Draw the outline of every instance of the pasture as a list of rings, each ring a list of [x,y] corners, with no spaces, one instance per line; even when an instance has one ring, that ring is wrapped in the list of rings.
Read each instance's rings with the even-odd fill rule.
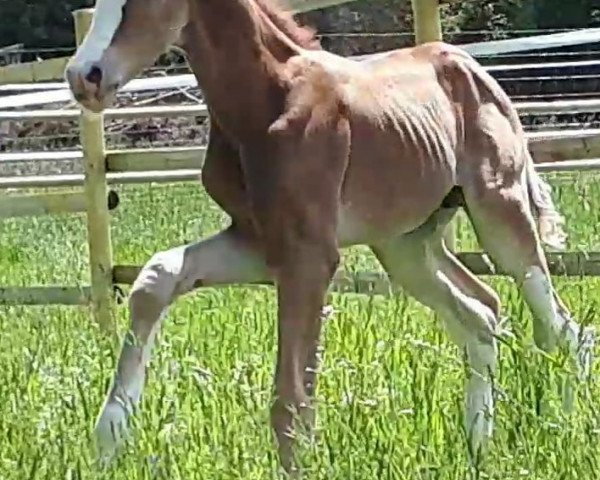
[[[118,463],[102,473],[94,462],[88,441],[115,362],[115,346],[98,331],[86,309],[63,307],[0,307],[0,479],[33,479],[261,479],[278,478],[278,465],[268,419],[276,342],[274,290],[270,287],[230,287],[201,290],[178,301],[169,312],[151,364],[148,386],[133,431],[137,442],[126,447]],[[498,289],[514,336],[501,345],[501,359],[496,384],[496,427],[490,451],[477,468],[469,468],[461,423],[464,368],[460,351],[449,342],[432,312],[400,293],[388,297],[332,293],[333,314],[325,323],[322,342],[325,349],[318,391],[319,425],[317,441],[302,448],[307,479],[505,479],[591,479],[600,468],[598,400],[600,388],[595,382],[582,389],[578,410],[569,418],[561,412],[559,387],[564,371],[561,354],[549,359],[533,351],[529,313],[513,285],[504,278],[488,279]],[[153,252],[216,232],[227,219],[197,184],[120,186],[121,204],[113,214],[112,224],[115,264],[142,264]],[[84,215],[7,219],[0,224],[0,285],[89,284]],[[569,250],[594,250],[600,246],[600,184],[595,174],[551,176],[555,198],[568,223]],[[599,324],[600,281],[594,278],[555,279],[560,293],[580,321]],[[366,249],[357,248],[345,253],[343,268],[357,270],[380,269]],[[457,243],[460,250],[478,249],[469,226],[461,219]],[[121,333],[126,324],[127,308],[117,308]]]

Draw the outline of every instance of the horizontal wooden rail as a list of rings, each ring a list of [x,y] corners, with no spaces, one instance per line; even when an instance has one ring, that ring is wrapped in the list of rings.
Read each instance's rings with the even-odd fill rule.
[[[600,276],[600,252],[588,252],[566,251],[564,252],[546,252],[550,274],[558,276]],[[457,254],[458,258],[471,270],[477,275],[506,275],[505,271],[499,268],[494,268],[487,256],[479,252],[463,252]]]
[[[90,297],[89,287],[0,287],[0,305],[88,305]],[[550,270],[553,275],[574,277],[583,276],[600,276],[600,252],[567,252],[561,253],[547,252]],[[332,287],[334,291],[342,293],[383,294],[389,294],[393,289],[385,272],[359,272],[337,271]],[[477,275],[506,275],[503,271],[494,269],[485,255],[478,252],[466,252],[457,254],[461,261]],[[141,266],[121,265],[113,268],[113,276],[115,284],[126,285],[131,285],[140,271]],[[270,285],[267,281],[261,285]]]
[[[152,117],[170,118],[187,117],[208,117],[209,113],[205,103],[195,105],[179,105],[157,106],[110,108],[105,111],[105,118],[111,120],[131,120]],[[515,107],[521,115],[540,115],[586,113],[593,113],[600,112],[600,99],[586,99],[582,100],[570,100],[543,102],[523,102],[515,103]],[[77,121],[79,117],[79,110],[73,109],[60,109],[48,110],[41,109],[37,110],[11,111],[0,111],[0,121]]]
[[[334,290],[340,292],[375,293],[389,293],[390,285],[385,274],[377,272],[362,272],[354,273],[343,271],[338,271],[335,276],[332,285]],[[130,265],[116,265],[113,269],[113,280],[115,284],[122,285],[132,285],[142,267]],[[273,282],[268,282],[251,283],[242,285],[271,285]],[[215,285],[215,288],[223,287],[227,285]]]
[[[201,174],[201,169],[191,169],[189,170],[159,171],[116,173],[107,174],[108,183],[112,185],[117,185],[151,183],[171,183],[191,181],[198,181]],[[60,175],[36,176],[26,176],[0,177],[0,189],[49,188],[82,186],[84,183],[84,174],[58,174]]]
[[[86,208],[85,196],[80,192],[70,192],[68,193],[58,193],[40,194],[20,196],[0,196],[0,218],[8,218],[26,216],[47,215],[61,213],[71,213],[84,212]]]
[[[585,172],[600,171],[600,158],[590,159],[568,160],[557,162],[554,161],[542,163],[538,163],[534,166],[536,170],[541,173],[557,173],[580,172]]]
[[[85,212],[87,207],[85,195],[81,192],[68,192],[64,193],[47,193],[28,195],[10,196],[4,195],[0,196],[0,219],[28,216],[34,216],[51,215],[65,213],[72,213]],[[108,195],[107,202],[110,211],[114,209],[119,205],[119,199],[118,194],[114,191],[110,191]]]
[[[357,0],[288,0],[285,2],[294,13],[299,13],[336,6],[352,2]]]
[[[536,163],[540,163],[559,162],[567,160],[589,159],[591,158],[600,157],[600,129],[582,129],[584,130],[545,132],[528,133],[529,150]]]
[[[118,151],[112,151],[107,153],[107,172],[138,172],[168,170],[179,170],[200,169],[203,165],[206,152],[206,147],[183,147],[179,148],[134,149]]]
[[[580,100],[539,101],[537,102],[518,102],[514,104],[516,108],[521,115],[539,115],[562,114],[589,113],[593,113],[600,112],[600,99],[582,99]]]
[[[46,60],[15,64],[6,66],[0,68],[0,84],[18,83],[41,82],[51,80],[55,80],[63,77],[65,68],[69,60],[69,57],[61,57]]]
[[[193,181],[198,181],[201,174],[201,168],[196,169],[141,171],[131,171],[123,173],[108,173],[108,183],[112,185],[120,184],[163,183],[171,183]],[[82,186],[84,182],[84,174],[62,174],[64,175],[29,176],[0,177],[0,190],[9,189],[44,188],[71,187]],[[596,159],[553,162],[536,164],[536,169],[543,173],[564,172],[586,172],[600,170],[600,158]],[[196,156],[187,160],[179,160],[183,163],[201,161]],[[163,162],[157,159],[158,163]]]
[[[184,117],[208,117],[208,110],[205,104],[199,104],[197,105],[179,105],[113,108],[107,109],[104,114],[105,119],[114,120],[124,120],[141,119],[151,117],[171,118]],[[76,109],[54,109],[51,110],[0,111],[0,121],[78,121],[80,117],[80,111]]]
[[[600,129],[580,129],[576,130],[538,131],[525,133],[530,151],[537,161],[551,161],[574,160],[581,158],[592,158],[596,156],[600,157]],[[206,147],[164,147],[166,148],[113,150],[107,152],[109,168],[115,171],[141,171],[140,163],[149,162],[143,168],[147,170],[154,170],[169,169],[167,165],[171,162],[180,166],[170,168],[198,168],[202,160],[194,157],[196,151],[201,159],[204,155]],[[83,155],[81,151],[6,153],[0,153],[0,163],[11,162],[54,161],[82,161]],[[150,164],[158,165],[153,169]],[[165,160],[158,160],[162,156]]]
[[[0,164],[22,162],[32,162],[55,161],[81,161],[83,158],[83,153],[80,151],[38,151],[34,152],[26,152],[4,153],[0,153]]]
[[[600,252],[547,252],[550,274],[558,276],[600,276]],[[392,288],[387,276],[384,272],[360,272],[354,273],[341,270],[336,273],[332,286],[335,291],[365,293],[387,293]],[[465,252],[457,254],[460,260],[476,275],[507,275],[500,269],[496,270],[485,254],[478,252]],[[113,270],[113,279],[115,284],[132,285],[142,267],[130,265],[116,265]],[[261,282],[260,285],[268,285],[272,282]]]
[[[89,304],[90,298],[90,287],[60,287],[0,287],[0,306],[19,305],[35,306],[48,305],[84,306]]]

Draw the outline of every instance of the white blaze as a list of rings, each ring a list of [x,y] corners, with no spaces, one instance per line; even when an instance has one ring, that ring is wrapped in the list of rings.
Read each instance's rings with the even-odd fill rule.
[[[78,49],[73,59],[72,64],[81,67],[88,67],[92,64],[100,61],[104,52],[110,45],[116,31],[122,20],[122,12],[127,0],[97,0],[94,14],[90,30],[84,41]]]

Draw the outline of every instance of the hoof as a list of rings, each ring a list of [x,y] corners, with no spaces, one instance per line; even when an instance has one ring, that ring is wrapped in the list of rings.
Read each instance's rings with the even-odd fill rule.
[[[115,455],[118,448],[121,444],[127,433],[127,413],[125,407],[114,401],[106,404],[96,424],[94,433],[97,452],[102,462],[105,463],[110,462]]]
[[[584,382],[590,378],[594,360],[594,351],[596,340],[595,327],[589,326],[584,328],[578,339],[577,349],[574,354],[577,372],[577,381]],[[571,376],[565,379],[562,394],[562,409],[565,414],[569,415],[574,412],[577,386],[575,378]]]
[[[596,340],[596,332],[594,326],[588,326],[584,328],[579,340],[579,346],[577,354],[578,377],[582,382],[590,378],[594,359],[594,351]]]

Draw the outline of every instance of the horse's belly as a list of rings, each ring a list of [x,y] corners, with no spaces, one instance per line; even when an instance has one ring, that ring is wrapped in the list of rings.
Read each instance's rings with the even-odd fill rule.
[[[392,216],[387,216],[384,220],[379,212],[366,212],[364,208],[357,211],[348,205],[342,206],[339,211],[337,234],[338,244],[343,248],[360,244],[373,245],[387,238],[396,237],[403,235],[415,230],[426,222],[433,212],[440,207],[441,201],[434,207],[410,211],[405,210]]]
[[[395,155],[393,151],[374,157],[365,156],[352,158],[345,179],[338,219],[338,240],[341,245],[364,244],[374,243],[387,237],[401,235],[412,231],[424,224],[433,212],[440,207],[445,197],[455,184],[454,159],[438,159],[421,163],[403,155],[400,149]]]

